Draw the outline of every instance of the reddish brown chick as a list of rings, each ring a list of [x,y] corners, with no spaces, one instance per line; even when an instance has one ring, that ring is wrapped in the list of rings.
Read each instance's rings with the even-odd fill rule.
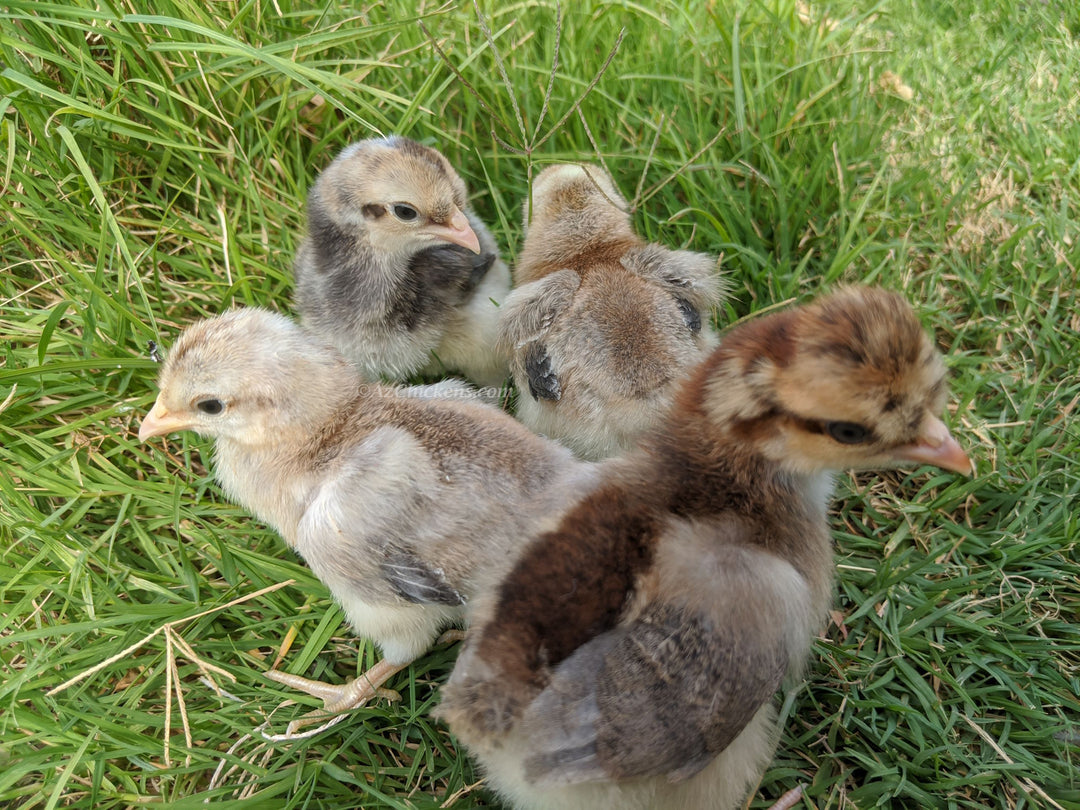
[[[810,305],[755,320],[732,331],[682,386],[665,421],[631,456],[606,464],[599,486],[567,513],[556,530],[539,534],[494,596],[470,607],[474,631],[444,693],[440,713],[481,762],[493,786],[517,808],[732,808],[742,801],[767,766],[777,737],[771,699],[784,678],[797,678],[830,604],[834,569],[825,509],[834,470],[918,461],[968,473],[971,463],[939,419],[946,393],[944,366],[908,304],[895,294],[872,288],[847,288]]]

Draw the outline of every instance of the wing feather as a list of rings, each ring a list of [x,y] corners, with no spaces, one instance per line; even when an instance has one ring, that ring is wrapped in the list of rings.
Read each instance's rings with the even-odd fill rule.
[[[669,604],[656,604],[637,620],[582,647],[556,670],[549,685],[530,706],[524,723],[534,751],[525,763],[527,777],[538,784],[553,785],[665,775],[674,783],[695,774],[726,748],[777,690],[789,663],[784,645],[762,646],[737,628],[718,625]]]

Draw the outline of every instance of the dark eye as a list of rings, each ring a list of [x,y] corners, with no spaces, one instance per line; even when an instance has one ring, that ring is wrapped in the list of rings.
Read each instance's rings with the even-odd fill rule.
[[[408,204],[402,203],[397,203],[392,205],[392,211],[395,217],[404,222],[411,222],[416,220],[418,216],[417,210]]]
[[[856,423],[836,421],[837,422],[826,422],[825,429],[829,436],[838,442],[844,444],[859,444],[868,441],[871,436],[870,430],[863,426]]]
[[[223,412],[225,406],[221,400],[213,398],[209,398],[196,402],[196,408],[200,411],[209,415],[218,415]]]

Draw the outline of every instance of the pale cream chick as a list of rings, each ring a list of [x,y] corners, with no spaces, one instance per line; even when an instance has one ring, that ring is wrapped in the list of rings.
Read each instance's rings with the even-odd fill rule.
[[[517,417],[535,431],[560,440],[584,458],[601,459],[628,449],[663,414],[682,375],[715,344],[710,315],[720,299],[722,286],[715,257],[648,244],[633,232],[625,201],[606,172],[593,166],[563,165],[546,168],[537,178],[525,207],[526,239],[514,271],[516,286],[504,305],[499,323],[501,345],[511,357],[511,367],[519,394]]]
[[[502,385],[508,373],[507,358],[496,349],[498,306],[509,293],[510,275],[489,232],[469,208],[465,184],[440,152],[406,138],[396,136],[366,140],[347,146],[320,175],[307,196],[308,230],[295,256],[296,305],[304,325],[331,342],[371,379],[403,380],[418,372],[460,372],[484,386]]]
[[[272,526],[327,586],[359,634],[378,642],[385,660],[365,676],[340,689],[307,684],[334,711],[364,703],[382,682],[425,651],[443,626],[461,621],[468,601],[511,565],[523,540],[538,522],[554,521],[562,509],[589,487],[594,471],[558,444],[537,436],[498,409],[457,398],[438,398],[449,391],[442,386],[402,390],[369,383],[335,349],[284,317],[258,308],[234,311],[193,325],[182,333],[161,367],[159,398],[139,429],[140,440],[187,429],[215,439],[213,472],[226,494]]]
[[[832,597],[834,567],[825,506],[834,471],[918,462],[968,474],[971,462],[939,418],[947,394],[942,362],[909,306],[898,295],[871,288],[846,288],[815,303],[751,321],[732,330],[682,385],[666,418],[626,457],[606,463],[598,485],[565,514],[554,532],[544,526],[497,590],[472,605],[470,637],[443,692],[439,713],[480,762],[491,786],[515,808],[541,810],[736,808],[768,767],[778,736],[772,698],[784,679],[800,678],[814,636],[822,626]]]

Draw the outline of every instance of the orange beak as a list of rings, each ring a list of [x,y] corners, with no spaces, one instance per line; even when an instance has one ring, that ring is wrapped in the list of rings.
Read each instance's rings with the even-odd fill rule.
[[[431,224],[424,227],[425,231],[436,238],[465,248],[478,255],[481,251],[478,238],[469,223],[464,213],[460,209],[456,209],[447,224]]]
[[[189,420],[174,415],[169,412],[161,400],[160,395],[151,410],[141,423],[138,436],[140,441],[146,441],[148,438],[184,430],[190,428],[191,424]]]
[[[899,459],[933,465],[969,476],[975,471],[971,460],[940,419],[928,414],[924,420],[923,427],[919,439],[916,443],[899,448],[896,454]]]

